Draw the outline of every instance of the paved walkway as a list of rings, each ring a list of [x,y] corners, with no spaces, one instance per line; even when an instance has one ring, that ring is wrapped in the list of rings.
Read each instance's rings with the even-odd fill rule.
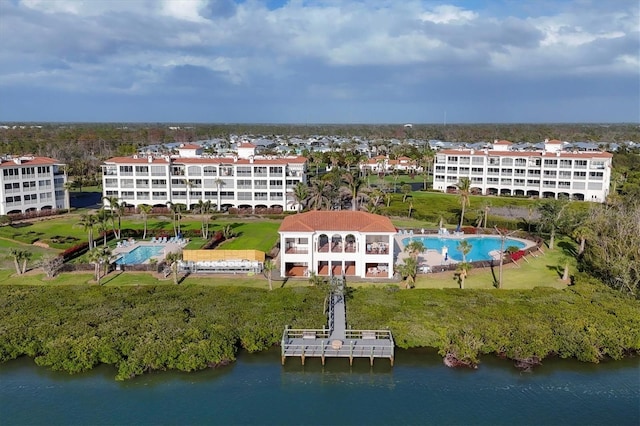
[[[346,317],[344,297],[341,291],[337,293],[332,293],[332,298],[331,302],[333,307],[329,325],[331,333],[329,340],[339,340],[343,341],[347,338],[345,333],[346,325]]]

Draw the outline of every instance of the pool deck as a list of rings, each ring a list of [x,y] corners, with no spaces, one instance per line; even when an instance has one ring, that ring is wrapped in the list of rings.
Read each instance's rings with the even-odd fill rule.
[[[395,239],[397,245],[400,249],[397,258],[397,263],[402,263],[405,258],[409,257],[408,253],[404,251],[404,247],[403,240],[408,238],[417,237],[433,237],[456,240],[461,240],[465,237],[469,238],[474,237],[498,237],[494,235],[460,234],[422,234],[419,233],[415,234],[396,234]],[[441,251],[429,249],[418,255],[419,272],[426,272],[426,267],[432,268],[434,267],[455,264],[459,262],[450,258],[445,261],[445,258]],[[525,248],[533,247],[535,243],[528,240],[509,236],[509,239],[520,241],[525,244]],[[500,260],[500,255],[499,250],[493,250],[488,254],[495,260]],[[422,269],[424,266],[424,271]]]
[[[175,252],[179,252],[182,250],[182,246],[180,244],[172,243],[153,243],[150,241],[136,241],[136,242],[123,247],[116,247],[112,252],[114,256],[118,257],[123,254],[129,253],[138,247],[144,246],[163,247],[163,251],[157,256],[153,256],[142,263],[144,264],[149,263],[149,259],[156,259],[158,262],[164,259],[168,253]]]

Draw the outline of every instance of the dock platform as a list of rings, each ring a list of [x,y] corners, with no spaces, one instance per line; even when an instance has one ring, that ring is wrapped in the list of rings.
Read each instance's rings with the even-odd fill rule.
[[[344,281],[338,277],[333,277],[335,291],[330,294],[327,312],[328,320],[328,328],[318,329],[291,329],[286,327],[283,333],[281,345],[281,353],[283,366],[287,357],[300,357],[303,366],[307,357],[320,358],[323,366],[327,358],[348,358],[351,366],[354,358],[368,358],[372,366],[376,358],[384,358],[389,359],[392,366],[394,361],[394,343],[392,334],[390,330],[352,330],[346,328],[346,319],[344,293]]]

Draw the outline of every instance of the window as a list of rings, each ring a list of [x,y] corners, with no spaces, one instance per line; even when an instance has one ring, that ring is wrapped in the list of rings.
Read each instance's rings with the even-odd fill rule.
[[[283,196],[283,193],[281,192],[270,192],[270,200],[282,200]]]
[[[33,167],[25,167],[23,168],[22,169],[22,175],[28,175],[26,176],[34,175],[35,173],[35,168]]]
[[[557,167],[558,163],[558,160],[554,159],[545,159],[544,162],[544,166],[547,167]]]
[[[269,167],[269,171],[270,175],[282,175],[283,171],[283,167],[271,166],[273,167]]]
[[[564,160],[560,160],[560,167],[563,168],[571,168],[572,164],[572,160],[562,159]]]
[[[457,173],[457,167],[447,167],[447,173],[455,173],[453,174]]]
[[[254,187],[257,189],[266,189],[267,187],[267,180],[256,180],[254,184]]]
[[[166,179],[153,179],[152,181],[152,185],[155,187],[165,187],[167,182]]]
[[[49,187],[51,186],[51,182],[48,180],[40,180],[38,183],[39,188],[44,188]]]
[[[132,191],[122,191],[121,194],[121,198],[124,199],[133,199],[134,197],[134,192]]]
[[[132,179],[122,179],[120,183],[121,187],[124,188],[133,188],[134,186],[134,180]]]
[[[120,166],[119,169],[120,174],[123,175],[133,175],[133,166]]]
[[[513,164],[513,159],[511,158],[503,158],[502,161],[502,165],[505,166],[512,166]]]
[[[249,166],[238,166],[236,170],[237,172],[237,176],[251,176],[251,167]]]
[[[189,166],[187,170],[188,171],[188,175],[193,176],[199,176],[202,174],[200,166]]]
[[[171,169],[171,174],[173,175],[180,176],[184,176],[185,174],[185,168],[182,166],[173,166]]]
[[[251,189],[252,187],[252,180],[248,180],[240,179],[237,182],[237,188],[240,189]]]
[[[40,201],[46,201],[51,200],[52,196],[51,197],[51,193],[40,193],[39,195]]]
[[[592,180],[603,180],[603,172],[589,172],[589,179]]]
[[[107,197],[115,196],[113,197],[119,197],[119,192],[116,190],[106,190],[105,193]]]
[[[605,162],[602,160],[592,160],[591,164],[591,168],[594,169],[604,169],[605,167]]]
[[[136,179],[136,187],[141,188],[148,188],[149,186],[149,180],[147,179]]]
[[[267,176],[267,167],[261,166],[259,167],[255,167],[254,170],[254,175],[257,176]]]
[[[23,182],[23,189],[26,190],[31,190],[36,188],[36,182],[34,181],[30,181],[26,182]]]
[[[6,198],[6,202],[9,203],[16,203],[21,202],[21,196],[9,196],[7,197]]]
[[[237,199],[240,200],[252,200],[252,193],[250,192],[238,192],[237,195]]]
[[[255,195],[255,200],[267,200],[267,193],[265,192],[256,192]]]
[[[205,166],[203,172],[205,177],[206,176],[216,176],[217,174],[217,169],[213,166]]]
[[[17,169],[4,169],[3,172],[3,176],[8,177],[15,177],[19,176],[19,170]]]
[[[166,167],[164,166],[151,166],[151,175],[154,176],[166,176]]]
[[[20,184],[17,182],[13,183],[9,183],[4,185],[5,191],[11,191],[9,192],[19,191],[20,189]]]
[[[143,166],[135,166],[135,170],[136,174],[143,175],[148,175],[149,171],[149,166],[145,166],[147,165]]]
[[[117,187],[118,185],[118,179],[116,178],[105,178],[105,187]]]
[[[38,166],[37,169],[38,173],[41,174],[49,174],[50,172],[50,167],[48,166]]]
[[[458,157],[456,156],[447,156],[447,162],[452,163],[457,163],[458,161]]]

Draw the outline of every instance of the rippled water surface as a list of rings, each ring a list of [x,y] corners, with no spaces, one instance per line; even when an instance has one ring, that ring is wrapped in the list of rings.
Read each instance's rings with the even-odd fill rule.
[[[531,373],[520,373],[509,362],[486,357],[478,370],[457,370],[444,367],[439,357],[430,351],[399,351],[394,368],[379,359],[372,370],[367,361],[355,362],[351,369],[345,359],[329,360],[324,368],[313,358],[303,367],[297,359],[289,359],[284,367],[280,366],[279,350],[256,354],[241,354],[237,362],[227,367],[194,373],[158,372],[123,382],[114,381],[115,371],[109,367],[101,367],[89,373],[72,376],[37,367],[30,359],[21,359],[0,365],[0,424],[345,424],[387,425],[396,424],[479,424],[640,425],[640,358],[594,365],[562,360],[549,360]]]

